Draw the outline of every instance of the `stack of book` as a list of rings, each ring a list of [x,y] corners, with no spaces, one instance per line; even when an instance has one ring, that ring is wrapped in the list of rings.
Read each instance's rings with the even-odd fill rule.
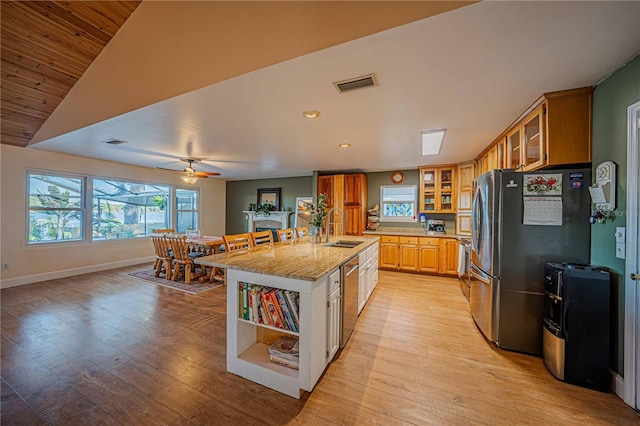
[[[256,323],[269,325],[278,328],[295,332],[299,332],[299,293],[294,291],[280,289],[255,285],[244,282],[239,282],[239,307],[240,317],[246,320],[252,321]]]
[[[290,368],[298,370],[299,368],[299,352],[298,348],[299,340],[294,338],[284,337],[275,342],[269,349],[269,356],[271,362]]]

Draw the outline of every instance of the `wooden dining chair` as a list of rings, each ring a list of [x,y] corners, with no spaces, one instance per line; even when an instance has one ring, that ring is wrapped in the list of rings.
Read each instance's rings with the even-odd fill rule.
[[[240,233],[242,234],[223,235],[225,250],[228,253],[240,251],[247,250],[251,248],[251,239],[249,233]]]
[[[186,236],[164,236],[169,242],[172,250],[173,258],[173,269],[172,280],[176,281],[181,271],[183,272],[185,283],[190,284],[192,279],[197,278],[206,274],[206,271],[204,266],[194,263],[193,259],[202,256],[198,253],[191,253],[188,245],[186,241]],[[197,273],[196,273],[197,267],[201,270]]]
[[[264,230],[266,231],[250,232],[251,242],[253,247],[268,245],[272,246],[274,244],[273,233],[269,230]]]
[[[155,257],[154,266],[155,276],[159,277],[161,273],[165,273],[167,279],[170,279],[172,271],[172,257],[169,243],[164,235],[152,235],[151,238],[153,243],[156,259]]]
[[[282,241],[286,241],[293,240],[294,238],[293,230],[291,228],[287,228],[285,229],[277,230],[276,232],[279,240]]]
[[[309,235],[309,232],[308,227],[297,227],[296,226],[295,231],[296,238],[301,238],[305,237]]]
[[[171,228],[166,228],[168,229],[153,229],[152,232],[154,234],[171,234],[175,232],[175,229]]]

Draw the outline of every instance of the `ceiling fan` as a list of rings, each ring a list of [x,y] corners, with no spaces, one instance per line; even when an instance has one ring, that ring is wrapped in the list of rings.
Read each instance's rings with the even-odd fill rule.
[[[158,167],[158,169],[174,171],[179,172],[183,174],[182,179],[185,183],[192,184],[196,182],[200,178],[207,178],[211,176],[218,176],[221,174],[217,172],[210,172],[196,171],[193,167],[194,162],[196,164],[201,162],[201,160],[197,158],[181,158],[180,161],[188,163],[188,166],[184,169],[180,171],[173,169]]]

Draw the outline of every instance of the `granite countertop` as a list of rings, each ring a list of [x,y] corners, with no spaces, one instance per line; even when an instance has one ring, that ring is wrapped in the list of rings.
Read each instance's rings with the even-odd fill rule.
[[[458,239],[465,238],[469,240],[470,236],[461,235],[453,233],[447,232],[445,234],[435,233],[427,233],[424,229],[420,228],[394,227],[381,228],[377,230],[367,230],[362,233],[368,235],[387,235],[410,236],[426,237],[447,238],[454,238]]]
[[[330,242],[341,240],[356,241],[364,242],[354,248],[328,247],[325,242],[319,243],[312,243],[308,237],[292,242],[281,242],[269,247],[257,247],[247,251],[228,254],[224,253],[196,258],[195,263],[211,266],[234,269],[268,275],[311,281],[315,281],[338,267],[362,251],[378,242],[378,237],[372,236],[334,236],[330,238]]]

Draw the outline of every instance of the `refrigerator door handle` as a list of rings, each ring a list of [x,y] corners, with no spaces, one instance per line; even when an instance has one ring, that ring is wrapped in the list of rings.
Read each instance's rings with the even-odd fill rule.
[[[470,273],[472,277],[476,279],[485,284],[491,284],[491,277],[482,271],[476,266],[472,263],[470,267]]]

